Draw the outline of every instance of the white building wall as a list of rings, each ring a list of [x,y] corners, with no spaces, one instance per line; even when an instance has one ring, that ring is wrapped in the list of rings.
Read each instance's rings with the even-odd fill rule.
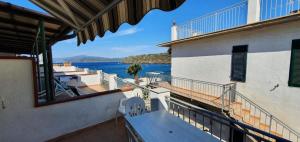
[[[230,83],[231,59],[232,46],[237,45],[248,45],[249,51],[247,61],[247,68],[246,83],[237,83],[238,91],[239,91],[259,105],[266,109],[288,125],[300,132],[300,123],[299,119],[300,115],[300,88],[288,87],[288,81],[289,73],[291,44],[293,39],[300,39],[300,22],[290,22],[288,23],[266,27],[259,29],[253,29],[250,31],[244,31],[202,39],[187,42],[178,44],[172,46],[172,64],[171,68],[172,72],[172,76],[201,80],[220,83]],[[278,84],[280,86],[273,91],[270,90]]]
[[[119,104],[119,100],[127,95],[126,93],[117,93],[95,97],[74,101],[58,104],[35,108],[34,105],[33,84],[32,79],[32,65],[30,60],[1,60],[0,61],[0,142],[40,142],[83,128],[114,118]],[[2,107],[2,102],[4,103],[4,107]]]

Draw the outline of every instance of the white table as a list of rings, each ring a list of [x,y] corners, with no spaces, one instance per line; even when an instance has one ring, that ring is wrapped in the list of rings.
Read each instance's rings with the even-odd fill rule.
[[[134,130],[138,135],[142,141],[147,142],[219,142],[219,140],[218,139],[203,131],[191,125],[177,117],[174,116],[165,111],[157,111],[149,113],[148,113],[138,116],[133,117],[127,116],[125,116],[125,118],[129,124]]]

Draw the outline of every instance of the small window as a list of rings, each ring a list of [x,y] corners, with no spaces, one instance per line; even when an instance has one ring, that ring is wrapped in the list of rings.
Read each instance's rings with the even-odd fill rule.
[[[245,82],[246,80],[246,75],[247,59],[248,45],[243,45],[239,46],[233,46],[232,54],[231,69],[231,79],[232,81],[236,81]]]
[[[293,40],[292,42],[291,57],[290,66],[289,83],[288,82],[289,86],[298,87],[300,87],[300,39],[296,40]]]

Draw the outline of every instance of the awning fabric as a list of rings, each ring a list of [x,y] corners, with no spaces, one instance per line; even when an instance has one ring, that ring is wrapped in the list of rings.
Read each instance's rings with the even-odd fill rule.
[[[185,2],[185,0],[29,0],[39,6],[54,16],[60,19],[68,24],[73,27],[77,34],[78,42],[79,46],[81,42],[85,44],[88,40],[94,40],[97,35],[103,37],[106,31],[116,32],[121,24],[126,22],[132,25],[137,24],[150,10],[155,9],[159,9],[165,11],[170,11],[175,9]]]
[[[55,17],[44,14],[28,9],[8,3],[0,2],[0,52],[22,54],[30,54],[33,48],[34,43],[37,35],[37,31],[39,26],[39,21],[42,20],[44,21],[45,29],[46,42],[49,46],[60,40],[65,38],[68,34],[68,33],[72,31],[72,28],[66,24]]]

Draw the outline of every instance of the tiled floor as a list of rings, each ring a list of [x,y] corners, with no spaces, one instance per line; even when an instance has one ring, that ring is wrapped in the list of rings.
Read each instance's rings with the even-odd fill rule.
[[[128,142],[127,134],[126,131],[125,126],[124,119],[120,118],[118,122],[118,126],[116,126],[114,118],[113,120],[110,120],[103,123],[95,125],[91,127],[87,128],[71,133],[62,136],[48,141],[49,142]]]
[[[88,94],[100,92],[107,91],[106,87],[103,85],[90,85],[88,86],[82,87],[78,87],[80,94],[85,95],[83,94]]]

